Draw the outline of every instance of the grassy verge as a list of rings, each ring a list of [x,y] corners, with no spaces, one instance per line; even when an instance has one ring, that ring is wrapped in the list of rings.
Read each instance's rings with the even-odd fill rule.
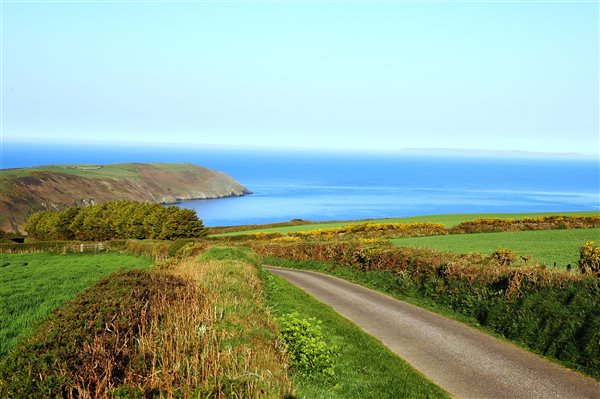
[[[282,279],[264,271],[266,284],[267,300],[277,317],[297,311],[304,318],[314,317],[322,322],[322,329],[329,343],[334,346],[336,354],[334,359],[335,373],[333,377],[315,378],[297,372],[294,377],[299,398],[415,398],[441,398],[448,397],[446,393],[421,375],[408,364],[393,354],[378,341],[338,314],[328,306],[319,302],[307,294]]]
[[[292,383],[287,373],[287,360],[277,333],[276,324],[270,316],[263,297],[262,284],[254,265],[246,261],[218,258],[218,250],[213,250],[199,259],[188,258],[168,269],[133,270],[109,275],[58,309],[38,327],[35,333],[19,342],[0,362],[0,398],[91,397],[132,399],[157,398],[282,398],[292,393]]]
[[[65,255],[37,253],[35,254],[0,254],[0,358],[13,346],[19,338],[31,332],[34,326],[49,315],[52,311],[107,274],[120,270],[149,267],[151,259],[116,253],[86,254],[69,254]]]
[[[582,371],[596,378],[600,378],[600,312],[598,306],[600,284],[595,277],[565,281],[562,286],[535,288],[524,282],[518,296],[508,296],[501,286],[472,283],[463,278],[445,280],[440,275],[432,275],[421,281],[413,280],[408,273],[391,270],[361,271],[327,262],[317,261],[297,261],[267,257],[263,263],[287,267],[314,270],[331,274],[374,289],[449,317],[483,329],[493,335],[503,337],[528,349],[571,368]]]
[[[594,211],[582,211],[580,212],[560,212],[538,213],[509,213],[487,214],[452,214],[430,215],[409,217],[359,220],[320,222],[296,224],[291,226],[270,227],[262,228],[259,227],[247,230],[235,231],[212,235],[216,237],[223,237],[244,234],[267,233],[285,233],[305,231],[328,228],[337,228],[348,225],[370,223],[398,223],[425,222],[440,223],[447,227],[453,226],[465,221],[481,218],[517,219],[518,218],[547,216],[554,215],[577,216],[599,216],[600,212]],[[239,226],[242,230],[246,226]],[[233,228],[227,227],[230,230]]]
[[[457,253],[479,252],[489,254],[497,250],[499,246],[511,249],[522,256],[531,256],[533,262],[550,266],[556,262],[557,266],[564,267],[568,264],[575,266],[579,257],[579,247],[587,240],[600,240],[600,228],[591,228],[589,229],[570,229],[485,233],[460,234],[452,235],[422,237],[400,238],[391,240],[397,247],[409,247],[430,248]]]

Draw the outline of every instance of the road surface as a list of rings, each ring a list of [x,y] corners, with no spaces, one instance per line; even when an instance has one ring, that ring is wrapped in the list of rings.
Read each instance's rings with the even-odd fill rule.
[[[366,288],[335,277],[315,272],[264,266],[271,272],[282,277],[328,305],[372,335],[378,338],[390,349],[435,383],[457,398],[541,398],[545,399],[560,398],[600,398],[600,382],[555,364],[516,346],[485,334],[474,328]]]

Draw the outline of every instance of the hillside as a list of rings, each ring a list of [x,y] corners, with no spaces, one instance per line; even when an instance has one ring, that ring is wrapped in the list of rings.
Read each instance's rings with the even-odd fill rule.
[[[0,176],[0,229],[6,232],[17,232],[30,214],[41,210],[60,209],[70,206],[100,203],[118,199],[123,199],[146,202],[172,203],[183,200],[217,198],[250,194],[250,191],[225,173],[208,169],[188,163],[125,163],[105,165],[52,165],[29,168],[3,169]]]

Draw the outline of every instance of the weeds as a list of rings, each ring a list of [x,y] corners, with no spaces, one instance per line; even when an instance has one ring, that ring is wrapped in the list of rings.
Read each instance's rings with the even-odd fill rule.
[[[334,376],[334,349],[326,343],[321,328],[321,322],[314,318],[301,318],[297,312],[293,312],[282,316],[278,318],[281,334],[286,345],[286,349],[290,356],[290,364],[298,371],[307,375],[323,374],[327,376]]]

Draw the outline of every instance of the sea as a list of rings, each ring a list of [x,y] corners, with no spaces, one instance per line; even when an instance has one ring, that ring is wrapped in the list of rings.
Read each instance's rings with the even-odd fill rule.
[[[437,214],[592,211],[600,211],[600,171],[598,158],[521,156],[509,157],[399,152],[378,153],[241,149],[120,146],[68,144],[6,143],[2,144],[1,168],[25,167],[49,164],[139,162],[187,162],[226,172],[254,193],[246,196],[209,200],[184,201],[177,206],[194,209],[207,226],[269,223],[300,219],[316,221],[398,217]]]

